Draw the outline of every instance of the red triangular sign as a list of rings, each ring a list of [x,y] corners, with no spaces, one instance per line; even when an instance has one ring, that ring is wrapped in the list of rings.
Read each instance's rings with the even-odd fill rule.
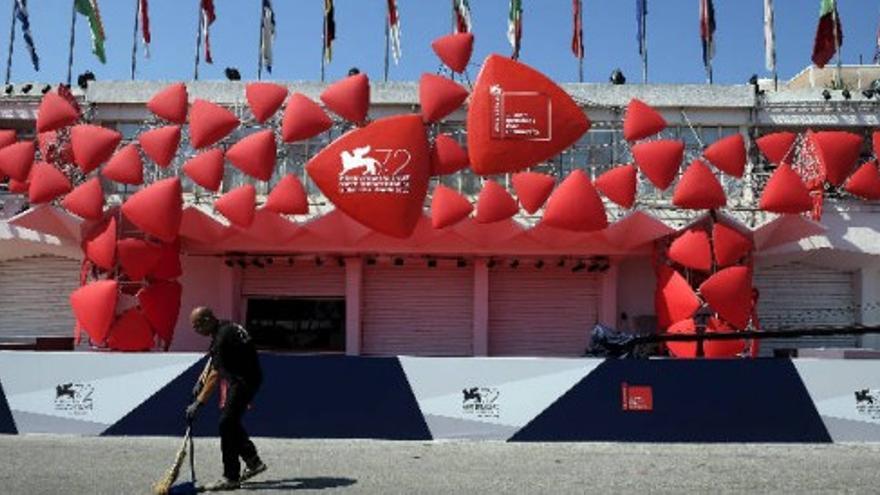
[[[259,180],[268,181],[273,174],[276,162],[276,145],[274,131],[267,129],[252,134],[240,140],[227,150],[225,157],[244,173]]]
[[[116,147],[122,141],[122,135],[117,131],[99,126],[83,124],[72,127],[70,137],[74,161],[86,175],[111,157]]]
[[[431,149],[431,175],[433,176],[453,174],[467,167],[469,163],[467,153],[458,143],[454,138],[446,134],[438,134]]]
[[[100,280],[76,289],[70,296],[70,303],[76,320],[89,335],[92,341],[99,343],[103,343],[114,317],[118,294],[118,283],[114,280]]]
[[[542,221],[546,225],[567,230],[580,231],[595,231],[604,229],[608,225],[606,213],[603,203],[596,190],[582,169],[576,169],[562,182],[549,198]]]
[[[84,219],[96,220],[102,218],[103,214],[104,196],[100,180],[98,177],[93,177],[73,190],[62,200],[61,205],[70,212]]]
[[[37,116],[36,125],[38,133],[56,130],[74,124],[79,117],[79,114],[76,108],[65,98],[55,92],[49,92],[44,95],[37,111]]]
[[[461,85],[445,77],[432,74],[423,74],[419,82],[419,98],[422,116],[426,122],[431,123],[439,121],[453,112],[461,106],[469,95],[468,91]]]
[[[477,223],[493,223],[510,218],[516,214],[518,210],[518,205],[505,188],[494,181],[488,180],[484,184],[477,201],[477,213],[475,219]]]
[[[64,173],[54,166],[45,162],[39,162],[34,165],[30,175],[28,194],[30,203],[36,204],[48,202],[71,191],[72,186],[69,180]]]
[[[736,133],[719,140],[709,146],[704,150],[703,155],[707,160],[724,173],[739,178],[743,175],[747,158],[745,144],[743,137],[740,133]]]
[[[224,173],[224,155],[222,150],[218,148],[214,148],[200,153],[187,161],[182,168],[183,172],[198,185],[212,191],[217,191],[221,185]]]
[[[293,93],[289,99],[282,120],[282,138],[284,142],[290,143],[311,138],[331,128],[333,123],[329,116],[317,103],[300,93]]]
[[[765,211],[777,213],[788,213],[792,214],[810,211],[813,206],[809,191],[800,176],[788,165],[781,165],[771,176],[766,185],[759,201],[759,208]]]
[[[533,214],[541,208],[550,196],[556,183],[555,178],[545,174],[534,172],[521,172],[513,175],[511,179],[514,190],[521,205],[528,213]]]
[[[628,141],[632,142],[646,138],[663,131],[666,127],[667,123],[663,117],[654,109],[640,100],[633,98],[630,102],[627,107],[623,128],[624,138]]]
[[[846,183],[845,188],[849,193],[871,201],[880,200],[880,171],[878,168],[876,160],[872,160],[860,166],[849,178]]]
[[[148,101],[146,105],[149,110],[156,115],[170,122],[183,125],[186,121],[187,113],[187,102],[188,98],[186,85],[183,83],[176,83],[167,87],[155,95]]]
[[[627,209],[632,208],[635,202],[637,179],[637,170],[635,166],[631,164],[627,164],[613,168],[605,172],[595,179],[595,187],[610,200],[622,207]]]
[[[360,73],[345,78],[330,85],[321,93],[320,98],[330,110],[347,120],[359,124],[363,123],[366,119],[369,107],[370,95],[369,81],[365,73]]]
[[[145,154],[158,165],[163,168],[168,166],[172,161],[177,151],[181,137],[181,128],[177,125],[171,125],[150,130],[143,133],[138,137],[138,141]]]
[[[258,122],[263,123],[274,115],[283,103],[287,95],[287,88],[278,84],[259,82],[248,83],[245,89],[246,97],[252,112],[255,118]]]
[[[738,262],[752,250],[752,241],[733,228],[721,223],[715,223],[713,227],[713,250],[716,262],[721,267],[725,267]]]
[[[691,229],[684,232],[671,243],[668,251],[668,255],[670,259],[688,268],[704,271],[709,271],[712,266],[712,260],[711,249],[708,235],[705,231],[698,229]]]
[[[690,166],[686,169],[675,188],[673,199],[673,204],[681,208],[694,210],[707,209],[717,209],[726,205],[726,196],[721,185],[709,167],[700,160],[694,160]]]
[[[457,33],[436,38],[432,43],[432,48],[437,55],[445,65],[455,72],[461,73],[465,71],[471,57],[473,50],[474,37],[472,33]]]
[[[144,232],[167,242],[171,242],[177,237],[182,213],[182,192],[179,178],[175,177],[158,181],[132,195],[122,206],[122,213],[136,226]]]
[[[140,185],[143,181],[143,162],[135,144],[130,144],[123,147],[116,152],[102,169],[101,174],[105,177],[111,180],[122,184],[135,185]]]
[[[655,140],[657,141],[642,142],[634,145],[631,150],[635,162],[651,183],[661,190],[667,189],[675,178],[680,167],[684,152],[684,143],[676,140]]]
[[[432,227],[436,229],[441,229],[455,224],[466,218],[473,211],[473,207],[467,199],[456,191],[441,184],[434,189],[431,205],[431,213]]]
[[[197,149],[213,145],[227,136],[239,125],[239,120],[235,115],[225,108],[213,103],[200,99],[196,99],[191,107],[189,119],[190,123],[190,138],[192,146]]]
[[[275,213],[291,215],[298,215],[307,214],[309,210],[308,199],[306,192],[301,182],[298,177],[292,174],[288,174],[283,177],[268,195],[264,208]]]
[[[213,207],[234,225],[243,228],[249,227],[253,221],[254,217],[256,194],[254,186],[250,184],[246,184],[228,192],[216,200]]]

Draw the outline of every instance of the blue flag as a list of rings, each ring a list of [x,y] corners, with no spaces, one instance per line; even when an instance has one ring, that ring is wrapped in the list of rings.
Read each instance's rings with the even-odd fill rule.
[[[639,54],[644,56],[646,49],[646,32],[647,0],[636,0],[637,20],[637,37]]]
[[[29,15],[27,9],[27,0],[15,0],[14,9],[17,20],[21,23],[23,36],[25,42],[30,55],[33,66],[36,71],[39,71],[39,56],[38,56],[30,29]]]

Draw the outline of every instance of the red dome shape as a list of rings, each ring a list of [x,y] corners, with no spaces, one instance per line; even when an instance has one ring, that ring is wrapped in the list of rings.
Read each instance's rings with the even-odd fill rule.
[[[28,191],[29,202],[35,204],[50,202],[60,196],[70,192],[72,187],[70,181],[59,169],[54,166],[44,162],[39,162],[34,165],[29,179],[30,185]]]
[[[284,142],[289,143],[311,138],[331,128],[333,123],[325,111],[315,102],[301,93],[293,93],[289,99],[282,120],[282,138]]]
[[[287,88],[278,84],[259,82],[253,82],[246,85],[245,91],[247,100],[254,116],[258,122],[263,123],[274,115],[283,103],[288,93]]]
[[[628,209],[632,208],[635,202],[637,181],[637,170],[635,166],[631,164],[616,167],[605,172],[595,179],[595,187],[610,200],[622,207]]]
[[[759,208],[765,211],[777,213],[801,213],[812,209],[812,202],[809,191],[800,176],[787,164],[779,167],[768,180],[759,202]]]
[[[70,132],[70,137],[74,161],[86,175],[109,159],[113,154],[116,147],[122,140],[122,136],[118,131],[95,125],[81,124],[73,127]]]
[[[596,190],[585,173],[581,169],[576,169],[562,182],[549,198],[542,221],[546,225],[567,230],[582,231],[597,231],[606,228],[608,224],[604,205]]]
[[[25,182],[19,181],[15,179],[10,179],[7,187],[9,192],[15,194],[24,194],[28,192],[29,186],[29,182]]]
[[[142,231],[169,243],[177,237],[182,213],[182,192],[179,178],[174,177],[158,181],[132,195],[122,206],[122,212],[126,218]]]
[[[307,214],[309,210],[308,199],[306,192],[301,182],[297,176],[293,174],[289,174],[284,176],[270,192],[264,205],[265,209],[279,214],[296,215],[300,215]]]
[[[155,95],[148,101],[146,105],[149,110],[156,115],[161,118],[176,124],[185,124],[187,115],[187,103],[188,97],[186,85],[183,83],[177,83],[168,86]]]
[[[268,181],[272,176],[276,162],[276,142],[273,130],[267,129],[252,134],[240,140],[227,150],[225,157],[244,173],[259,180]]]
[[[218,148],[214,148],[201,153],[188,160],[182,167],[183,172],[192,180],[197,184],[211,191],[218,191],[221,185],[224,173],[224,155],[222,150]]]
[[[477,223],[493,223],[510,218],[518,212],[518,206],[516,202],[506,189],[494,181],[488,180],[484,184],[477,201],[477,211],[475,219]]]
[[[556,182],[554,177],[545,174],[534,172],[521,172],[513,175],[511,179],[513,187],[521,205],[528,213],[533,214],[539,210],[548,199],[552,192]]]
[[[694,160],[690,166],[686,169],[675,188],[672,203],[681,208],[695,210],[720,208],[726,205],[726,196],[721,185],[709,167],[700,160]]]
[[[712,257],[710,243],[708,234],[704,231],[699,229],[690,229],[682,234],[673,241],[670,246],[668,251],[668,255],[670,259],[688,268],[704,271],[709,271],[712,267]]]
[[[432,48],[437,55],[445,65],[455,72],[461,73],[465,71],[471,57],[473,50],[474,37],[472,33],[456,33],[437,38],[432,43]]]
[[[117,224],[115,218],[111,217],[108,221],[98,225],[96,229],[88,238],[83,241],[83,250],[86,258],[99,267],[105,270],[111,270],[115,267],[116,261],[117,229]]]
[[[880,157],[880,131],[874,131],[872,134],[872,146],[874,157],[876,158]]]
[[[160,246],[154,244],[140,239],[130,238],[117,241],[117,246],[118,258],[123,271],[129,279],[134,281],[141,280],[145,277],[155,268],[161,257],[161,250]]]
[[[424,120],[429,123],[438,122],[459,108],[467,98],[469,94],[466,88],[448,78],[428,73],[422,75],[419,84],[419,99]]]
[[[62,200],[61,205],[70,212],[84,219],[96,220],[103,217],[104,195],[99,177],[93,177],[73,190]]]
[[[816,146],[819,161],[826,178],[832,185],[839,186],[844,182],[857,163],[860,155],[863,139],[860,135],[842,131],[824,131],[814,133],[810,136]]]
[[[768,161],[774,164],[781,165],[789,162],[793,154],[793,146],[797,137],[796,133],[788,132],[777,132],[762,136],[755,141],[758,147]]]
[[[27,181],[34,161],[35,147],[33,141],[23,141],[5,147],[0,150],[0,172],[18,181],[22,182]]]
[[[246,184],[228,192],[216,200],[214,204],[215,209],[231,222],[234,225],[243,228],[248,228],[253,221],[254,217],[256,194],[254,186],[250,184]]]
[[[745,340],[740,339],[734,340],[708,340],[703,343],[704,356],[708,358],[732,358],[743,352],[745,348]],[[734,328],[717,318],[709,318],[706,328],[706,332],[710,334],[737,332]]]
[[[655,296],[655,301],[659,324],[667,326],[691,317],[701,307],[701,302],[685,278],[675,270],[665,266],[658,276],[658,289]]]
[[[431,148],[431,175],[434,176],[451,174],[466,168],[469,163],[467,153],[458,143],[454,138],[446,134],[438,134]]]
[[[136,308],[130,308],[123,313],[114,323],[110,330],[107,340],[107,345],[111,350],[133,352],[150,350],[153,346],[154,342],[153,337],[153,331],[149,323],[143,314]]]
[[[70,303],[76,320],[82,329],[86,331],[94,343],[103,343],[114,317],[118,294],[118,283],[114,280],[102,280],[90,283],[75,290],[70,297]]]
[[[366,74],[360,73],[345,78],[329,85],[320,95],[320,99],[330,110],[349,121],[358,124],[365,122],[369,108],[370,96],[370,85]]]
[[[4,148],[8,146],[17,142],[17,136],[15,130],[7,129],[0,129],[0,149]]]
[[[623,128],[624,138],[631,142],[640,140],[649,137],[662,131],[667,127],[667,123],[663,117],[654,109],[640,100],[633,97],[627,107]]]
[[[213,103],[197,98],[190,109],[190,140],[193,147],[197,149],[213,145],[227,136],[239,126],[239,120],[235,115],[225,108]]]
[[[432,227],[436,229],[441,229],[455,224],[466,218],[473,211],[473,207],[469,201],[463,196],[452,189],[441,184],[434,189],[431,205],[431,215]]]
[[[49,92],[44,95],[37,111],[37,116],[36,125],[38,133],[56,130],[74,124],[79,117],[79,114],[76,108],[66,99],[55,92]]]
[[[170,281],[153,283],[137,292],[137,298],[140,304],[142,312],[149,322],[159,339],[164,342],[166,351],[171,343],[179,314],[181,302],[182,286],[177,282]]]
[[[671,355],[677,358],[695,358],[697,353],[697,340],[692,341],[668,341],[666,345]],[[696,325],[693,319],[689,318],[676,322],[667,329],[667,333],[680,335],[683,334],[688,335],[692,335],[696,334]]]
[[[880,200],[880,171],[878,169],[876,160],[872,160],[860,166],[848,179],[845,186],[846,191],[850,193],[868,200]]]
[[[736,133],[721,139],[710,145],[704,150],[703,156],[718,169],[727,174],[738,178],[742,177],[747,159],[745,143],[743,137],[740,133]]]
[[[720,270],[700,285],[700,293],[705,300],[722,318],[735,327],[741,329],[746,327],[752,311],[752,303],[751,294],[752,290],[751,275],[748,268],[743,266],[734,266]]]
[[[163,168],[168,166],[172,161],[178,149],[181,137],[181,128],[177,125],[171,125],[150,130],[143,133],[138,137],[138,141],[145,154],[158,165]]]
[[[486,60],[479,74],[471,96],[467,116],[467,147],[472,168],[478,175],[489,175],[519,171],[554,157],[577,141],[590,127],[590,121],[580,107],[567,92],[546,76],[529,66],[502,56],[490,55]]]
[[[721,223],[715,223],[713,227],[713,250],[716,262],[721,267],[725,267],[736,263],[750,252],[753,246],[751,240],[733,228]]]
[[[631,150],[635,163],[652,184],[659,189],[663,190],[667,189],[675,178],[680,167],[684,152],[684,143],[676,140],[659,140],[634,144]]]
[[[182,274],[182,268],[180,260],[180,244],[176,241],[169,243],[160,244],[160,255],[159,260],[153,269],[147,276],[152,280],[169,280],[179,278]]]
[[[143,162],[137,148],[134,144],[129,144],[121,148],[112,156],[107,164],[102,168],[101,173],[103,176],[118,183],[132,185],[140,185],[143,181]]]

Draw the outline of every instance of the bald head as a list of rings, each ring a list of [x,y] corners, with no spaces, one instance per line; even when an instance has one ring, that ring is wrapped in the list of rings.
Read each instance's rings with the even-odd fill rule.
[[[211,308],[204,306],[194,308],[190,315],[190,321],[194,331],[202,335],[212,335],[216,330],[218,325],[218,321]]]

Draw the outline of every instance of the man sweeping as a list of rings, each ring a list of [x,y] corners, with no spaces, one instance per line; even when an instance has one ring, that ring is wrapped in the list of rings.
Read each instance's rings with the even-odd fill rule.
[[[262,374],[255,345],[246,330],[237,323],[218,320],[209,307],[197,307],[191,312],[190,321],[195,332],[212,338],[210,353],[211,364],[194,388],[195,399],[186,409],[186,417],[191,423],[199,408],[210,396],[220,379],[224,380],[227,388],[219,423],[224,476],[218,481],[203,488],[208,491],[230,490],[239,489],[241,481],[249,479],[266,470],[267,466],[263,463],[242,424],[242,418],[262,382]],[[245,463],[245,469],[241,471],[240,457]]]

